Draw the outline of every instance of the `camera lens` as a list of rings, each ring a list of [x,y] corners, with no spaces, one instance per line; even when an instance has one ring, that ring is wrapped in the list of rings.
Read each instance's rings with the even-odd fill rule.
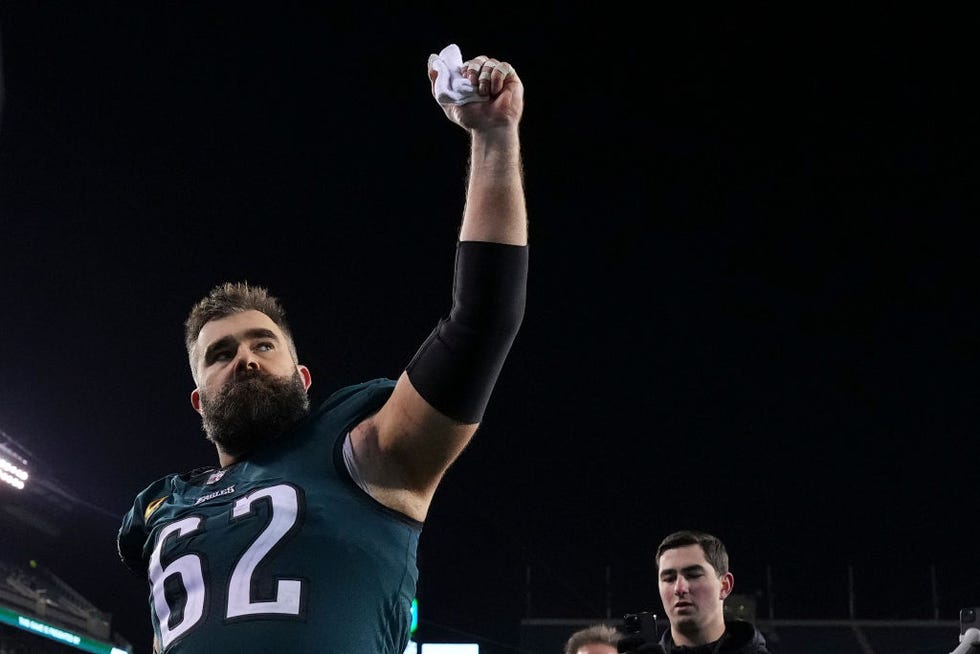
[[[965,608],[961,609],[960,616],[960,621],[966,623],[970,623],[975,622],[976,618],[976,612],[975,608]]]

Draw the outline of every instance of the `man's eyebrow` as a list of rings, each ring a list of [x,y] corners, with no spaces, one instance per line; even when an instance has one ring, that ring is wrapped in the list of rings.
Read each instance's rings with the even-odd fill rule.
[[[246,339],[253,339],[268,338],[274,340],[278,340],[277,335],[272,330],[265,328],[253,328],[246,331],[244,335]]]
[[[234,345],[237,341],[235,336],[229,335],[223,337],[212,343],[206,349],[204,355],[204,361],[207,362],[211,361],[215,353],[229,346]],[[277,336],[273,331],[266,328],[252,328],[243,333],[243,339],[260,339],[265,338],[277,341],[279,340]]]

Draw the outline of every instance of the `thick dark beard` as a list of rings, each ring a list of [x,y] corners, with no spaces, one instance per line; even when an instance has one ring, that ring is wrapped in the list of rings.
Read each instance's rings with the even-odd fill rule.
[[[259,373],[248,377],[230,382],[212,397],[202,389],[200,396],[203,429],[208,439],[216,444],[220,451],[236,458],[248,452],[259,444],[276,439],[309,413],[309,398],[300,375],[297,370],[291,377],[274,377]]]

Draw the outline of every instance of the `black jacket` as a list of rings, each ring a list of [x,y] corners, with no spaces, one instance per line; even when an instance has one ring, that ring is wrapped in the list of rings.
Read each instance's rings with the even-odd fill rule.
[[[726,629],[721,639],[710,644],[693,647],[687,647],[673,644],[670,628],[665,630],[661,638],[660,643],[668,654],[770,654],[763,634],[752,624],[744,620],[726,619],[725,624]]]

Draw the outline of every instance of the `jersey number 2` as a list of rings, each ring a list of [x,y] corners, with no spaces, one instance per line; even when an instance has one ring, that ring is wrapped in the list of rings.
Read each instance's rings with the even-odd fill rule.
[[[298,580],[278,579],[275,599],[268,601],[253,601],[251,594],[252,575],[260,562],[296,524],[299,508],[297,490],[289,485],[277,485],[253,491],[237,500],[232,511],[232,519],[247,518],[252,512],[254,503],[266,499],[271,503],[269,524],[258,535],[234,566],[227,591],[226,618],[263,614],[299,615],[302,592],[302,582]],[[149,578],[155,610],[159,622],[161,647],[165,648],[177,638],[189,631],[203,618],[207,590],[200,556],[191,552],[172,561],[164,568],[161,564],[161,552],[166,541],[171,537],[180,538],[193,534],[201,527],[201,517],[193,516],[171,523],[161,530],[149,562]],[[171,607],[165,596],[165,582],[174,575],[178,575],[186,594],[182,617],[178,623],[170,625]]]

